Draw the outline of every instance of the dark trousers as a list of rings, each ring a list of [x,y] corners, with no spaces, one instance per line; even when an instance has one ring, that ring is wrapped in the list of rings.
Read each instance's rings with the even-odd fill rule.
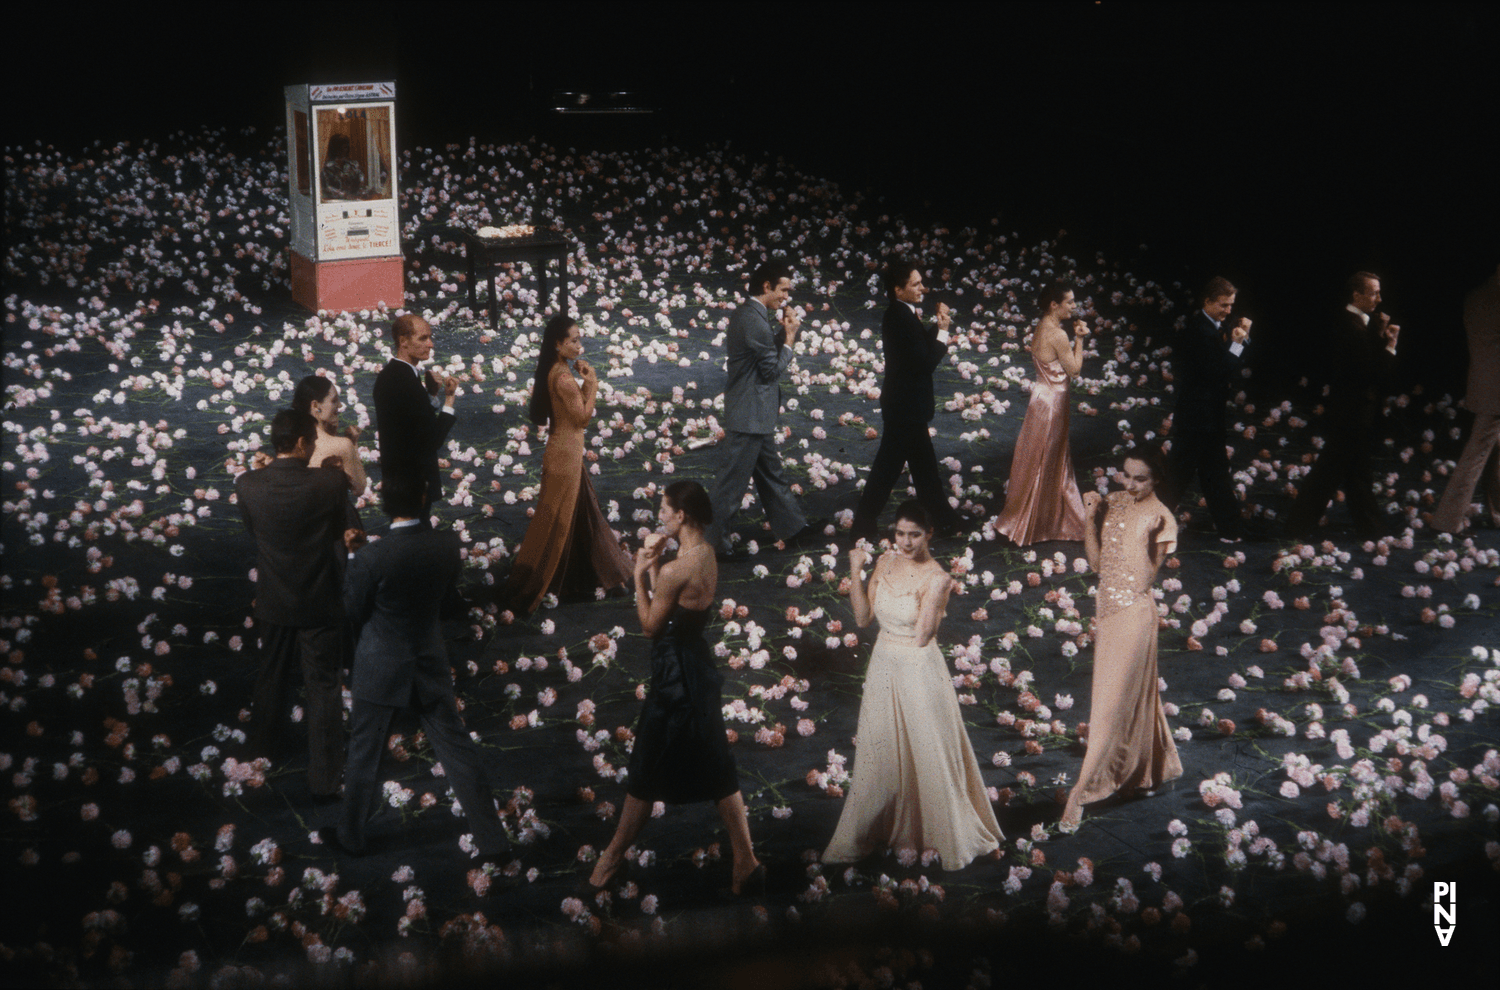
[[[458,798],[481,855],[499,855],[509,850],[509,840],[497,815],[483,761],[457,711],[452,694],[423,702],[414,696],[412,704],[442,766],[445,778]],[[338,827],[339,841],[352,852],[361,853],[365,848],[365,827],[374,814],[382,798],[379,777],[380,758],[386,747],[390,723],[398,708],[354,698],[351,737],[344,798]]]
[[[927,422],[888,422],[884,423],[884,432],[855,513],[852,531],[857,535],[867,535],[874,532],[879,517],[903,468],[908,470],[918,499],[931,515],[935,526],[952,526],[962,520],[948,502],[942,483]]]
[[[1168,465],[1168,490],[1165,502],[1173,511],[1196,474],[1216,529],[1221,536],[1232,537],[1240,535],[1242,528],[1238,504],[1230,478],[1230,467],[1226,452],[1224,430],[1178,432],[1174,431]]]
[[[344,764],[340,667],[344,656],[345,626],[343,622],[328,626],[297,627],[263,623],[258,627],[262,646],[261,666],[253,693],[250,744],[253,753],[276,761],[283,730],[279,723],[295,665],[300,665],[306,696],[304,716],[308,728],[309,746],[308,782],[314,795],[336,794]]]
[[[1370,453],[1370,430],[1359,424],[1348,424],[1332,428],[1312,469],[1299,487],[1297,498],[1287,517],[1286,528],[1288,535],[1296,537],[1309,535],[1316,527],[1337,490],[1342,490],[1357,534],[1364,538],[1379,538],[1384,528],[1378,502],[1372,490],[1373,463]]]

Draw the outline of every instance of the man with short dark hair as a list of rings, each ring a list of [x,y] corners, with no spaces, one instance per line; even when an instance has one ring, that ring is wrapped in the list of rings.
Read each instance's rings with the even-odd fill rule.
[[[345,526],[348,482],[342,470],[307,466],[316,437],[317,421],[305,411],[283,410],[272,419],[270,436],[277,455],[266,467],[245,472],[236,479],[236,492],[243,519],[257,546],[254,612],[261,645],[261,665],[253,695],[250,743],[253,754],[275,760],[278,748],[278,720],[294,664],[300,664],[304,680],[309,744],[309,786],[316,796],[336,795],[344,760],[340,671],[344,632],[338,549]]]
[[[344,590],[344,604],[357,635],[352,676],[353,709],[345,796],[338,826],[318,830],[320,840],[352,855],[366,852],[365,827],[380,804],[379,766],[394,712],[407,706],[415,709],[471,828],[478,853],[493,865],[509,851],[509,840],[496,813],[485,764],[459,715],[439,615],[442,599],[461,571],[461,546],[457,534],[419,525],[424,506],[421,483],[400,475],[383,482],[384,507],[391,520],[389,536],[364,546],[361,532],[349,531],[350,560]]]
[[[792,272],[784,262],[773,259],[762,263],[749,278],[750,299],[735,309],[725,335],[727,381],[724,395],[723,438],[720,442],[720,466],[710,494],[714,519],[705,537],[718,554],[730,553],[729,528],[743,501],[747,485],[752,480],[773,534],[780,540],[791,540],[803,531],[808,524],[787,479],[775,438],[780,406],[780,380],[792,359],[801,319],[789,307],[781,316],[779,329],[773,334],[770,317],[788,305]]]
[[[1232,329],[1224,329],[1238,292],[1228,280],[1217,276],[1207,283],[1200,295],[1201,307],[1187,318],[1172,348],[1172,370],[1175,392],[1166,502],[1173,510],[1196,474],[1220,540],[1230,543],[1238,542],[1244,534],[1226,451],[1227,418],[1226,411],[1229,383],[1243,365],[1243,350],[1252,323],[1242,317]]]
[[[455,421],[454,397],[459,382],[450,376],[443,381],[444,403],[441,411],[435,410],[429,400],[420,365],[431,356],[433,345],[432,328],[427,321],[411,313],[398,316],[391,325],[395,353],[378,375],[372,394],[375,403],[382,485],[392,477],[408,477],[422,482],[424,503],[420,516],[425,526],[431,505],[443,496],[438,461],[439,451]],[[434,389],[438,384],[429,372],[426,378]]]
[[[1385,534],[1380,509],[1372,488],[1373,472],[1371,449],[1376,420],[1387,383],[1396,367],[1396,348],[1400,330],[1385,313],[1376,311],[1381,301],[1379,277],[1359,271],[1348,282],[1349,299],[1337,322],[1333,342],[1333,367],[1323,427],[1324,446],[1301,486],[1287,518],[1286,535],[1301,539],[1310,537],[1337,490],[1342,489],[1358,538],[1374,540]]]
[[[918,499],[931,515],[936,529],[943,534],[964,529],[965,519],[950,505],[943,487],[928,426],[935,415],[933,372],[948,353],[947,331],[952,321],[946,305],[939,303],[933,331],[923,325],[917,309],[927,291],[918,265],[899,256],[888,261],[882,278],[890,301],[882,320],[881,330],[884,372],[879,400],[884,430],[855,513],[851,533],[855,538],[876,539],[878,519],[903,468],[907,468]]]

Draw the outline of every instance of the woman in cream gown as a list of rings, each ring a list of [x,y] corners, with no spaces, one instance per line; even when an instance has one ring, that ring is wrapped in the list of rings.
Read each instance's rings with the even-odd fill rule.
[[[1073,315],[1074,291],[1059,283],[1052,283],[1040,294],[1037,305],[1045,311],[1033,334],[1031,347],[1036,373],[1023,425],[1017,437],[1004,509],[995,528],[1020,546],[1051,540],[1082,541],[1084,534],[1084,508],[1072,469],[1069,444],[1070,380],[1081,368],[1086,327],[1082,321],[1075,322],[1075,336],[1070,344],[1062,322]]]
[[[860,628],[877,617],[882,625],[868,665],[858,720],[856,756],[850,791],[835,833],[822,858],[827,863],[850,862],[890,849],[936,850],[946,871],[962,868],[978,856],[997,851],[1003,839],[962,720],[947,663],[934,639],[949,593],[951,578],[927,551],[933,528],[925,509],[913,499],[900,506],[895,533],[896,550],[879,558],[867,589],[860,573],[869,556],[859,548],[851,551],[851,602]]]
[[[1158,691],[1157,644],[1158,612],[1150,589],[1161,563],[1176,547],[1177,526],[1172,515],[1153,493],[1162,475],[1160,453],[1152,452],[1132,455],[1124,461],[1125,491],[1111,493],[1106,500],[1091,491],[1086,501],[1090,524],[1085,531],[1085,551],[1099,577],[1094,628],[1094,664],[1086,755],[1077,781],[1067,801],[1060,827],[1071,832],[1081,822],[1083,806],[1122,790],[1148,791],[1184,773],[1163,710]]]

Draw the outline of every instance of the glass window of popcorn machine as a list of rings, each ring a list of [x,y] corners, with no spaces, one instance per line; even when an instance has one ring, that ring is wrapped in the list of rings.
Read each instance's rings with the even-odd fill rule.
[[[318,110],[318,134],[321,146],[318,150],[320,184],[323,201],[390,199],[391,142],[390,111],[389,106],[345,106]]]

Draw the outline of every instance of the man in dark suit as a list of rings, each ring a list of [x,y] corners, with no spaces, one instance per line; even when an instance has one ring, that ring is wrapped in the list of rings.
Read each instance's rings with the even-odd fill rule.
[[[279,715],[294,663],[300,663],[306,692],[306,717],[309,739],[309,786],[316,796],[336,795],[344,760],[340,666],[344,636],[339,552],[346,518],[348,480],[340,469],[308,467],[318,424],[308,412],[284,410],[273,417],[270,436],[277,456],[266,467],[242,473],[236,481],[237,498],[246,527],[257,543],[254,613],[261,643],[262,661],[252,700],[251,749],[257,756],[276,757]]]
[[[1372,489],[1373,466],[1370,449],[1381,402],[1396,365],[1396,346],[1400,328],[1390,322],[1388,314],[1375,312],[1381,300],[1379,277],[1365,271],[1350,277],[1347,287],[1349,301],[1337,321],[1332,343],[1333,374],[1329,386],[1323,448],[1302,484],[1287,518],[1286,535],[1300,539],[1310,537],[1337,489],[1344,492],[1357,537],[1374,540],[1385,534],[1379,505]]]
[[[354,856],[366,852],[365,827],[380,803],[379,767],[393,714],[402,707],[414,708],[469,822],[479,854],[493,864],[509,851],[509,840],[496,812],[484,762],[459,715],[438,612],[445,593],[456,582],[462,565],[458,534],[419,525],[423,508],[421,482],[398,476],[383,482],[384,505],[391,520],[390,535],[360,548],[349,562],[343,601],[357,636],[352,675],[353,710],[345,793],[338,826],[319,830],[320,840]],[[363,541],[356,530],[348,535],[351,551]]]
[[[721,555],[732,549],[727,539],[728,526],[740,509],[748,481],[753,480],[763,510],[777,539],[791,540],[808,525],[787,480],[774,436],[780,409],[780,379],[792,359],[800,325],[799,317],[789,310],[780,318],[779,333],[772,332],[771,315],[783,309],[790,297],[790,268],[783,262],[771,260],[760,265],[750,278],[751,299],[735,309],[726,332],[726,381],[720,467],[710,495],[714,520],[705,536],[709,544]]]
[[[1225,442],[1227,431],[1226,405],[1230,382],[1243,366],[1243,353],[1251,322],[1243,317],[1231,330],[1224,327],[1232,311],[1237,291],[1228,280],[1215,276],[1200,294],[1201,308],[1188,317],[1173,346],[1172,367],[1176,397],[1172,425],[1166,501],[1173,510],[1196,474],[1220,540],[1230,543],[1238,542],[1245,534],[1231,480]]]
[[[883,429],[880,444],[855,513],[851,534],[856,538],[875,539],[877,521],[904,466],[908,470],[918,498],[931,515],[939,531],[956,531],[964,527],[965,519],[950,506],[942,484],[928,426],[934,416],[933,372],[948,352],[946,334],[951,321],[946,305],[939,304],[934,331],[924,326],[916,311],[926,291],[919,268],[906,259],[892,258],[885,267],[883,279],[890,299],[881,327],[884,369],[880,400]]]
[[[425,320],[412,314],[404,314],[393,321],[391,330],[396,352],[378,375],[373,391],[376,413],[382,485],[394,476],[416,479],[423,484],[424,502],[420,515],[425,525],[430,506],[442,497],[442,483],[438,463],[439,451],[455,421],[453,406],[458,381],[450,376],[442,383],[445,399],[441,411],[434,409],[429,400],[419,365],[430,357],[433,347],[432,328]]]

